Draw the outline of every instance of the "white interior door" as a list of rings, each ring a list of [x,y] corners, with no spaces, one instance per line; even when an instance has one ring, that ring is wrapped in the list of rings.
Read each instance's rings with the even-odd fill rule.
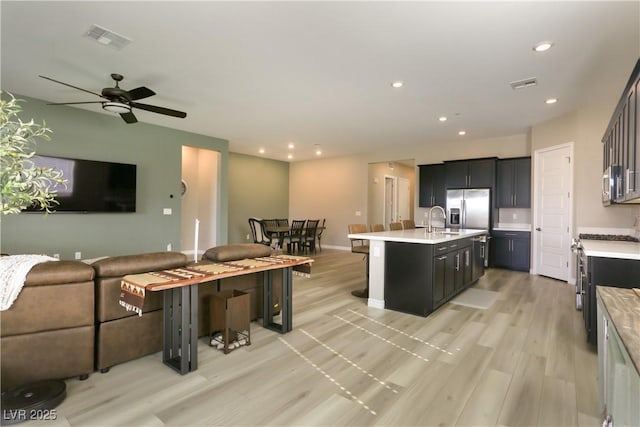
[[[386,176],[385,179],[384,207],[384,223],[387,224],[391,222],[395,222],[397,214],[396,193],[396,177]]]
[[[410,210],[410,182],[408,178],[398,177],[398,220],[409,219],[411,215]]]
[[[566,281],[569,279],[569,268],[572,209],[573,143],[535,151],[534,198],[534,229],[533,233],[534,255],[534,273]]]

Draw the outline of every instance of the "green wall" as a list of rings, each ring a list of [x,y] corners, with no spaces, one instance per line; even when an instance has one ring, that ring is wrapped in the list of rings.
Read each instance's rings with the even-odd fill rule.
[[[2,252],[13,254],[24,253],[60,254],[62,259],[73,259],[75,251],[80,251],[83,258],[157,251],[165,251],[170,242],[174,250],[180,250],[181,228],[180,214],[181,146],[186,145],[219,151],[221,155],[220,176],[218,182],[219,191],[218,240],[221,244],[227,241],[228,200],[227,181],[229,153],[228,141],[144,123],[127,124],[117,116],[93,112],[65,106],[47,106],[44,101],[15,95],[25,100],[21,117],[24,121],[33,118],[39,122],[46,120],[47,126],[53,130],[52,141],[39,143],[37,150],[38,154],[137,164],[137,201],[136,214],[100,214],[58,213],[47,215],[36,213],[3,216],[0,220],[0,247]],[[172,208],[173,215],[163,215],[163,208]],[[139,118],[152,113],[139,112]]]
[[[252,156],[234,153],[230,153],[229,160],[229,220],[228,239],[229,243],[242,243],[247,242],[246,235],[250,232],[248,217],[269,218],[287,218],[289,209],[289,163]]]

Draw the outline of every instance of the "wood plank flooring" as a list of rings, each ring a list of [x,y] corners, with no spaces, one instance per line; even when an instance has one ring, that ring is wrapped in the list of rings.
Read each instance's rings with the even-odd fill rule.
[[[67,379],[67,398],[57,409],[56,421],[30,421],[24,426],[432,426],[598,426],[597,355],[586,343],[581,313],[574,308],[574,288],[566,283],[524,273],[489,268],[475,287],[500,292],[499,300],[486,310],[448,304],[426,318],[368,307],[365,300],[352,297],[349,291],[364,287],[365,264],[361,255],[328,249],[316,255],[311,278],[294,277],[293,332],[283,335],[263,329],[258,322],[251,325],[252,346],[242,347],[227,355],[208,346],[207,339],[200,339],[198,370],[183,377],[161,363],[160,353],[113,367],[107,374],[93,373],[88,380]]]

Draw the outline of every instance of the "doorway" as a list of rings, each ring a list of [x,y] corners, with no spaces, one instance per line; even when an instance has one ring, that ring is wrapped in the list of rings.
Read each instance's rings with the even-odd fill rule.
[[[220,153],[216,151],[188,146],[182,146],[182,181],[181,216],[181,251],[197,260],[206,249],[217,246],[218,196]]]
[[[573,215],[573,142],[544,149],[536,150],[534,156],[535,167],[534,174],[534,196],[533,273],[569,282],[571,251],[570,246]]]
[[[383,224],[387,227],[390,222],[397,222],[403,219],[413,219],[415,199],[415,187],[416,171],[413,160],[403,160],[399,161],[370,163],[368,169],[369,182],[367,206],[368,204],[367,220],[368,224]]]
[[[383,223],[387,224],[391,222],[396,222],[396,215],[397,209],[396,196],[397,178],[392,176],[385,176],[384,197],[384,214]]]

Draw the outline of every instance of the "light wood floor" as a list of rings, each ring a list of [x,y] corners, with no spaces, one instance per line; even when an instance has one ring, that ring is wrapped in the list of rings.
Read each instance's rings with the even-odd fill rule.
[[[364,263],[361,256],[338,250],[325,250],[316,256],[311,278],[294,278],[294,330],[284,336],[264,329],[257,323],[252,323],[252,344],[226,355],[208,346],[205,338],[199,343],[199,369],[183,377],[161,363],[160,353],[113,367],[108,374],[93,373],[87,381],[67,380],[67,398],[57,409],[57,421],[31,421],[22,425],[71,426],[382,426],[555,426],[598,425],[597,354],[586,345],[581,313],[574,309],[574,288],[566,283],[522,273],[489,268],[475,287],[500,292],[499,300],[487,311],[449,303],[427,318],[367,307],[365,301],[351,296],[349,291],[364,287]]]

